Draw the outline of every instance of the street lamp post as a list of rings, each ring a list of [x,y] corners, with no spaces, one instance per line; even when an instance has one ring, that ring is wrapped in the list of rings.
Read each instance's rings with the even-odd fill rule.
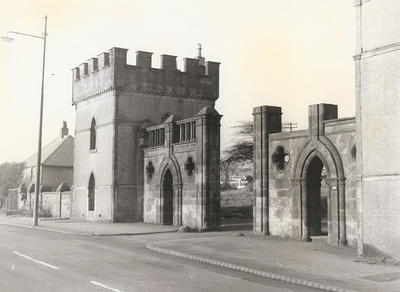
[[[47,16],[45,16],[44,31],[43,36],[39,36],[17,32],[15,31],[9,31],[6,37],[1,37],[1,40],[9,42],[14,40],[8,36],[10,34],[14,34],[26,36],[36,38],[43,39],[43,48],[42,71],[41,90],[40,107],[39,127],[38,144],[37,158],[36,173],[35,196],[34,212],[33,216],[34,222],[34,226],[38,226],[39,199],[41,176],[41,162],[42,140],[42,132],[43,112],[44,90],[45,61],[46,51],[47,27]]]

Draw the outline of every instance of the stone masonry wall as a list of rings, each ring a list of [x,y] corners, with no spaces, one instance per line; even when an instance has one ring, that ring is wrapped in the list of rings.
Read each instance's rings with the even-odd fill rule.
[[[8,190],[7,199],[7,210],[15,211],[18,210],[18,189],[10,189]]]
[[[113,192],[113,176],[114,138],[114,128],[113,124],[114,116],[114,96],[112,92],[107,92],[95,99],[84,101],[76,105],[76,127],[74,153],[74,180],[73,209],[73,217],[78,218],[92,220],[112,220],[113,210],[112,196]],[[91,173],[93,173],[95,180],[95,210],[88,214],[88,186]],[[91,122],[93,118],[96,120],[96,149],[90,151],[90,132]]]
[[[173,224],[178,226],[185,225],[192,229],[203,230],[214,229],[218,224],[219,196],[219,163],[220,147],[219,140],[220,126],[219,121],[221,116],[211,107],[205,107],[196,115],[192,118],[184,120],[176,121],[172,117],[163,124],[158,126],[147,128],[151,140],[158,131],[164,131],[156,146],[144,148],[144,164],[143,168],[144,184],[143,194],[144,198],[144,222],[157,223],[163,223],[163,195],[163,181],[166,168],[171,171],[173,179]]]
[[[256,139],[255,148],[259,149],[262,145],[262,141],[266,141],[265,147],[267,162],[267,169],[262,167],[260,163],[260,155],[255,157],[256,168],[259,163],[262,171],[256,171],[255,191],[257,195],[264,185],[264,195],[266,202],[262,205],[262,199],[256,201],[256,214],[254,231],[289,238],[309,240],[310,236],[304,228],[311,228],[305,216],[311,216],[312,212],[317,212],[309,207],[308,212],[305,206],[310,199],[311,192],[310,179],[305,172],[314,170],[308,168],[314,156],[319,158],[326,170],[326,177],[321,183],[321,194],[327,197],[328,211],[328,243],[333,245],[344,244],[355,245],[357,241],[357,228],[358,218],[356,196],[356,171],[355,118],[337,119],[337,106],[321,104],[309,106],[309,129],[290,132],[274,132],[261,125],[255,128],[256,135],[260,135],[259,131],[264,131],[264,136],[268,135],[268,139]],[[268,115],[278,115],[279,111],[274,112],[265,107],[268,121]],[[318,177],[313,179],[321,180],[318,172]],[[340,215],[343,210],[345,216]],[[261,220],[262,215],[267,218]],[[310,187],[310,193],[306,192]]]
[[[61,218],[71,218],[72,195],[72,191],[55,191],[53,192],[43,192],[39,194],[39,208],[40,216],[44,217]],[[24,196],[18,189],[9,190],[9,197],[11,197],[13,201],[12,206],[8,206],[10,210],[21,211],[26,211],[29,215],[29,213],[33,214],[33,212],[35,201],[35,193],[29,193]]]
[[[371,252],[400,259],[400,211],[400,133],[396,128],[400,121],[400,33],[400,6],[397,0],[358,0],[354,2],[356,14],[357,36],[356,52],[354,57],[356,76],[356,105],[357,127],[357,159],[359,184],[358,192],[359,213],[363,215],[359,227],[360,244],[359,249],[359,254]]]
[[[288,238],[301,239],[301,198],[297,193],[292,179],[295,175],[297,157],[299,157],[308,142],[308,133],[306,129],[301,131],[297,131],[272,134],[270,135],[269,152],[269,157],[272,156],[278,146],[282,146],[289,154],[289,162],[285,167],[284,171],[278,171],[275,166],[270,160],[269,167],[269,187],[270,215],[270,233],[281,237]]]
[[[162,185],[160,179],[162,179],[161,175],[163,165],[165,167],[163,163],[167,154],[165,149],[161,148],[156,149],[149,149],[146,153],[144,163],[147,166],[150,160],[153,164],[155,171],[152,177],[145,175],[144,194],[145,192],[144,209],[144,222],[155,223],[161,223],[161,191]],[[194,228],[198,227],[196,217],[197,212],[196,191],[197,175],[195,174],[189,176],[185,171],[181,172],[182,178],[182,224]],[[179,165],[179,168],[183,170],[186,161],[189,156],[195,159],[196,153],[196,147],[195,143],[189,143],[187,144],[174,146],[174,155]],[[174,195],[174,220],[173,224],[178,226],[178,213],[177,192]],[[174,181],[175,187],[179,189],[179,183]],[[171,164],[169,167],[172,168]]]
[[[71,207],[71,198],[72,192],[68,191],[69,192],[45,192],[41,194],[41,207],[42,213],[44,212],[54,218],[70,218],[71,214],[70,215]]]

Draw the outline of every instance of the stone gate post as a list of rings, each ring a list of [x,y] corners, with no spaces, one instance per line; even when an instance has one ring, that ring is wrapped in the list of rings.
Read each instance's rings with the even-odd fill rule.
[[[281,132],[282,128],[281,113],[281,107],[265,106],[261,106],[253,109],[253,120],[254,142],[253,146],[254,180],[254,186],[255,204],[253,216],[253,232],[265,235],[269,235],[269,152],[269,134],[274,133]]]

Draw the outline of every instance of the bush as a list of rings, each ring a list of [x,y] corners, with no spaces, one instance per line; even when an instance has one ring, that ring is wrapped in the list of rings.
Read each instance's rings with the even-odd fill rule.
[[[32,205],[32,208],[27,208],[19,209],[15,211],[13,211],[9,214],[6,216],[13,215],[20,217],[33,217],[33,211],[34,207]],[[39,208],[39,218],[46,218],[53,217],[49,208]]]
[[[39,213],[39,217],[46,218],[52,217],[51,210],[48,208],[42,208]]]
[[[24,217],[33,217],[33,209],[28,208],[24,208],[22,209],[18,209],[15,213],[15,215],[18,215]]]

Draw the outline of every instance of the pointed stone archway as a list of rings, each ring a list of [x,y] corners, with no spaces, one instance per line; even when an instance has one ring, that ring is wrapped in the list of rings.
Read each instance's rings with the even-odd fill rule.
[[[312,142],[304,149],[297,162],[295,179],[298,183],[296,193],[300,196],[301,212],[301,238],[305,241],[311,241],[311,236],[326,235],[328,244],[336,246],[347,246],[346,233],[345,202],[345,179],[341,160],[331,153],[335,150],[330,149],[320,142]],[[321,193],[321,174],[323,170],[326,172],[324,180],[326,183],[327,188],[325,192],[326,203],[323,200]],[[323,228],[324,204],[326,204],[326,231]]]
[[[158,216],[157,215],[159,224],[169,225],[182,226],[182,188],[183,186],[181,182],[182,180],[180,170],[175,164],[173,159],[167,159],[163,161],[160,174],[158,178],[160,191],[159,201]]]
[[[168,167],[164,174],[162,183],[161,204],[161,216],[162,224],[167,225],[173,225],[174,205],[174,196],[173,183],[173,179],[170,169],[169,171]]]

